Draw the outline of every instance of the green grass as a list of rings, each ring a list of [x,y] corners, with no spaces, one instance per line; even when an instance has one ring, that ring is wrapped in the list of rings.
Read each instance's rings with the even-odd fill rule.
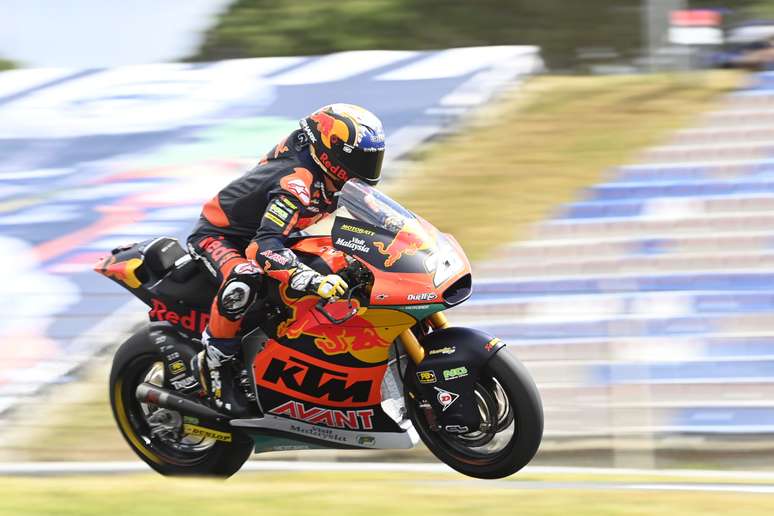
[[[457,475],[322,473],[251,473],[239,475],[230,481],[164,479],[154,475],[27,478],[5,478],[0,484],[0,514],[17,516],[68,515],[88,516],[109,514],[113,516],[198,514],[211,516],[270,515],[317,515],[340,514],[348,516],[437,515],[457,514],[546,516],[571,514],[575,516],[656,515],[704,516],[711,514],[747,516],[770,515],[774,507],[774,496],[725,493],[695,493],[552,490],[541,491],[510,489],[511,482],[495,483],[469,480]]]

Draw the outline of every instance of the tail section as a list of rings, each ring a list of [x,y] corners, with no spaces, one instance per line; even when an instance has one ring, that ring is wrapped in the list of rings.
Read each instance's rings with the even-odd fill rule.
[[[114,249],[108,257],[99,260],[94,270],[121,285],[150,307],[149,316],[152,321],[167,321],[180,330],[193,335],[199,335],[207,323],[211,304],[217,290],[215,279],[173,238],[162,237]]]

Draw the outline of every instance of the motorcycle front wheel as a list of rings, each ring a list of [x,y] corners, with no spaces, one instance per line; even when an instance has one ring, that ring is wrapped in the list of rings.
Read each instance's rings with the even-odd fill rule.
[[[503,349],[492,357],[482,370],[474,389],[482,424],[480,428],[466,434],[453,434],[440,430],[434,431],[408,388],[406,397],[408,414],[420,437],[424,443],[437,458],[459,472],[472,477],[487,479],[503,478],[516,472],[528,464],[536,453],[542,440],[543,428],[543,413],[541,400],[536,386],[526,369],[507,349]]]

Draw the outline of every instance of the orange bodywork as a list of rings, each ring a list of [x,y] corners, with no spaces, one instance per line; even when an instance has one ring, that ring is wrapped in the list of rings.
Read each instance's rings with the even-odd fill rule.
[[[125,285],[130,288],[135,289],[139,287],[142,283],[137,276],[137,269],[143,264],[143,260],[139,258],[133,258],[123,261],[117,261],[115,254],[104,259],[100,259],[94,266],[95,271],[105,276]]]
[[[383,364],[366,367],[351,367],[341,366],[316,358],[290,347],[285,346],[274,340],[269,340],[263,352],[257,354],[253,365],[257,386],[283,393],[291,397],[316,404],[338,407],[361,407],[377,405],[381,400],[381,381],[387,365]],[[322,392],[316,393],[304,385],[311,368],[317,370],[320,375],[314,383],[318,385],[323,385],[341,381],[341,387],[345,388],[359,383],[366,386],[367,393],[358,399],[336,400],[328,393]],[[276,374],[279,365],[281,367],[280,374]]]
[[[290,247],[292,250],[302,252],[319,256],[328,266],[333,273],[347,267],[347,262],[344,253],[334,248],[332,244],[331,236],[307,237]]]

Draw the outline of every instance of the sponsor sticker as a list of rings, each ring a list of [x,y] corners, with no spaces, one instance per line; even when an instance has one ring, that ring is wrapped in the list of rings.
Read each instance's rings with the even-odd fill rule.
[[[294,178],[286,181],[283,185],[287,190],[295,194],[296,196],[303,204],[308,205],[311,199],[311,195],[307,186],[303,179],[299,178]]]
[[[438,297],[436,293],[421,293],[419,294],[407,294],[407,301],[432,301]]]
[[[431,370],[427,370],[425,371],[420,371],[416,372],[418,380],[421,384],[429,384],[436,383],[437,379],[435,373]]]
[[[261,273],[260,269],[254,265],[250,263],[240,263],[234,267],[233,272],[236,274],[252,275]]]
[[[186,371],[186,366],[182,360],[178,360],[168,365],[169,370],[172,375],[177,375],[182,373]]]
[[[155,298],[151,298],[152,308],[149,312],[149,316],[151,320],[160,321],[166,321],[192,332],[197,331],[200,333],[204,331],[209,321],[209,314],[200,312],[192,309],[186,314],[182,314],[169,309],[164,302]],[[162,335],[154,336],[154,341],[158,344],[165,341],[166,337]]]
[[[211,438],[223,442],[232,442],[232,434],[199,426],[198,425],[183,423],[183,432],[187,435],[198,437]]]
[[[374,236],[375,232],[374,231],[347,224],[341,226],[342,230],[350,232],[355,233],[361,234],[369,236]]]
[[[337,238],[336,245],[356,251],[364,253],[369,253],[371,249],[366,243],[365,240],[355,237],[349,239]]]
[[[275,215],[269,212],[266,212],[264,216],[264,217],[272,222],[281,228],[284,228],[285,224],[284,221],[279,218]]]
[[[287,221],[287,220],[290,215],[288,212],[275,202],[271,204],[268,208],[270,212],[278,217],[283,221]]]
[[[444,370],[443,373],[444,380],[451,380],[467,376],[469,372],[465,366],[461,366],[456,368]]]
[[[189,376],[179,380],[175,381],[171,381],[172,386],[177,390],[183,390],[189,388],[198,383],[198,381],[194,376]]]
[[[484,347],[486,351],[492,351],[495,346],[502,341],[498,338],[492,338]]]
[[[362,368],[349,368],[322,361],[284,346],[276,345],[275,349],[267,347],[265,351],[257,356],[254,366],[257,384],[262,387],[313,403],[336,407],[360,407],[378,404],[381,396],[381,383],[386,366]],[[302,413],[302,406],[292,408],[298,413]]]
[[[438,387],[433,387],[437,392],[437,400],[442,407],[442,411],[444,412],[459,398],[459,394],[455,393],[442,389]]]
[[[431,356],[434,355],[440,355],[438,354],[449,355],[454,354],[456,351],[456,347],[454,346],[446,346],[446,347],[430,350],[427,354]]]
[[[289,257],[275,252],[271,250],[268,250],[261,253],[260,254],[265,257],[274,261],[282,265],[286,265],[291,262]]]
[[[284,416],[316,425],[323,425],[334,428],[356,430],[371,430],[373,427],[373,421],[374,411],[370,409],[364,410],[341,410],[331,409],[313,406],[308,407],[303,403],[293,400],[291,400],[268,411],[269,413],[280,416]]]
[[[402,306],[403,311],[404,310],[422,310],[427,309],[431,306],[430,305],[425,304],[421,305],[406,305]]]
[[[375,438],[372,436],[359,436],[358,435],[357,440],[358,445],[371,447],[375,445]]]

